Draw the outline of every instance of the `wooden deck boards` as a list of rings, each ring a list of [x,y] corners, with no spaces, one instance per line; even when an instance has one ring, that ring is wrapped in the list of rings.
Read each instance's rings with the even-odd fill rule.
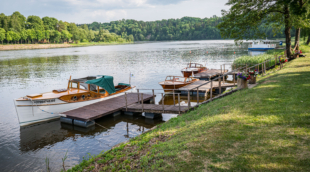
[[[209,78],[216,77],[216,76],[221,74],[221,70],[219,69],[208,69],[210,70],[205,70],[200,72],[196,74],[194,74],[194,77],[197,78]],[[223,74],[224,73],[228,72],[228,70],[222,70]]]
[[[197,81],[193,83],[180,88],[178,89],[181,91],[185,91],[194,89],[193,91],[197,90],[198,89],[196,87],[201,86],[198,88],[199,91],[203,91],[207,92],[210,91],[211,87],[211,83],[209,83],[207,82],[209,82],[210,81],[206,81],[200,80],[202,81]],[[221,85],[222,88],[231,87],[235,86],[234,85],[234,83],[226,83],[222,82]],[[212,83],[212,87],[215,88],[219,88],[219,81],[213,81]],[[207,83],[208,83],[209,84],[205,84]],[[204,84],[206,85],[203,85]]]
[[[96,103],[81,107],[80,108],[69,111],[62,113],[67,117],[72,119],[76,119],[84,121],[89,121],[108,115],[123,109],[126,105],[125,95],[121,95],[121,96],[116,97],[106,100],[101,101]],[[136,93],[128,93],[127,96],[127,105],[131,105],[137,103],[138,101],[138,94]],[[153,98],[153,96],[148,94],[144,94],[143,96],[144,102]],[[141,94],[140,96],[140,102],[141,100]]]
[[[169,105],[164,105],[164,111],[163,109],[163,105],[153,104],[143,104],[143,112],[150,113],[169,113],[178,114],[179,112],[179,106]],[[142,112],[142,104],[133,104],[127,107],[127,111],[132,112]],[[188,107],[186,106],[180,106],[180,113],[184,113],[188,111]],[[126,109],[125,107],[121,110],[126,111]]]

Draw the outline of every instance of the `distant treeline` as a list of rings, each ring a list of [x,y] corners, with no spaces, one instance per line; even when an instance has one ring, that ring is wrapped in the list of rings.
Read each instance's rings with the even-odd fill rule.
[[[133,35],[135,41],[143,41],[148,40],[152,41],[171,40],[195,40],[218,39],[222,39],[219,29],[216,27],[221,21],[221,17],[213,16],[214,17],[204,19],[192,17],[184,17],[180,19],[170,19],[166,20],[143,22],[145,21],[127,20],[123,19],[123,20],[108,22],[110,23],[102,23],[94,22],[90,24],[87,24],[89,29],[96,31],[102,29],[104,29],[119,35]],[[258,29],[259,29],[265,32],[268,38],[284,38],[284,27],[281,28],[280,33],[278,30],[276,35],[272,31],[272,27],[268,26],[263,23]],[[292,35],[293,37],[296,31],[292,31]]]
[[[63,42],[89,42],[93,41],[98,42],[129,42],[133,41],[133,36],[124,34],[122,36],[114,33],[111,33],[107,30],[102,29],[94,31],[88,29],[87,25],[82,25],[78,27],[75,23],[71,23],[59,21],[55,18],[51,17],[45,17],[41,18],[37,16],[28,16],[27,18],[18,12],[14,12],[11,16],[7,16],[2,13],[0,15],[0,41],[7,43],[35,43],[39,42],[43,43],[50,42],[56,43]]]
[[[180,19],[172,19],[148,22],[132,20],[126,20],[112,21],[108,23],[102,23],[94,22],[90,24],[78,24],[59,21],[55,18],[51,17],[45,17],[41,18],[37,16],[28,16],[27,18],[18,12],[14,12],[10,17],[0,13],[0,41],[7,43],[35,43],[39,42],[43,43],[50,42],[54,43],[65,42],[124,42],[141,41],[184,40],[195,40],[218,39],[222,39],[220,32],[217,26],[221,21],[221,17],[214,16],[210,18],[206,18],[184,17]],[[272,31],[272,27],[262,23],[258,29],[263,31],[267,36],[269,38],[284,38],[284,26],[275,35]],[[295,30],[291,30],[293,37],[295,34]]]

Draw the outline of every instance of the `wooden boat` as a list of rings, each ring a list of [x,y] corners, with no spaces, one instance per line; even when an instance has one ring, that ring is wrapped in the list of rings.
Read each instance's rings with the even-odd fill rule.
[[[206,70],[208,69],[201,64],[197,63],[188,63],[186,68],[183,68],[181,71],[184,77],[189,77],[194,75],[192,74],[196,74],[204,70]]]
[[[173,91],[170,89],[177,89],[192,83],[197,81],[200,79],[196,79],[191,77],[173,76],[167,76],[165,80],[166,81],[159,82],[159,83],[165,91],[166,92]]]
[[[15,105],[20,126],[24,126],[36,123],[50,120],[59,118],[62,112],[74,109],[108,99],[114,97],[122,95],[126,92],[133,92],[135,88],[128,84],[120,83],[115,87],[113,81],[113,76],[108,76],[100,75],[100,76],[80,78],[78,79],[69,79],[67,89],[62,89],[54,90],[50,92],[35,94],[28,95],[14,100]]]

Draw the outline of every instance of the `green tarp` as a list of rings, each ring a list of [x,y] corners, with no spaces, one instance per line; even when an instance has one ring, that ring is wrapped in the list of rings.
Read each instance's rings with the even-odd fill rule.
[[[117,92],[115,90],[115,89],[113,81],[113,77],[111,76],[103,75],[102,77],[97,79],[85,81],[87,82],[84,83],[89,84],[93,84],[98,86],[104,89],[110,94]]]

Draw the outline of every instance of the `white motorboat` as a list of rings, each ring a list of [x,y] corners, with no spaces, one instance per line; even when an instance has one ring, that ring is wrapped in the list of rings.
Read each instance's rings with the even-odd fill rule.
[[[91,104],[108,99],[125,94],[125,92],[133,92],[135,88],[128,84],[120,83],[115,87],[113,81],[113,76],[101,76],[99,77],[88,77],[76,79],[69,79],[67,89],[54,90],[50,92],[35,94],[28,95],[14,100],[15,105],[20,127],[21,126],[25,126],[40,122],[51,120],[55,119],[60,118],[62,112],[74,109]]]
[[[250,44],[248,46],[248,50],[255,51],[265,51],[269,50],[274,49],[276,48],[276,44],[275,43],[273,44],[272,45],[271,41],[266,39],[267,40],[254,41],[250,42]]]

